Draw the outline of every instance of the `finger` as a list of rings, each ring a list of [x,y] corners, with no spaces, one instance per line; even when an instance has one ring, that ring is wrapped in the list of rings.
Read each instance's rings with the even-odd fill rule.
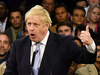
[[[89,26],[87,24],[86,28],[86,31],[89,32]]]

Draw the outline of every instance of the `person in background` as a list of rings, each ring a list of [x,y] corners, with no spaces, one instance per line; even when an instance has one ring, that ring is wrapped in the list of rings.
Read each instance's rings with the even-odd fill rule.
[[[42,0],[42,4],[41,4],[43,7],[45,9],[49,12],[51,19],[54,25],[55,20],[54,15],[54,9],[57,3],[56,0]]]
[[[0,32],[4,32],[5,30],[11,26],[11,25],[8,18],[8,10],[7,6],[4,2],[0,1]]]
[[[87,16],[86,19],[85,25],[89,25],[89,26],[93,31],[93,32],[97,33],[99,24],[100,19],[99,21],[100,17],[100,6],[98,5],[91,5],[88,10]]]
[[[85,8],[89,5],[88,4],[86,0],[77,0],[76,5],[76,6],[80,6]]]
[[[18,8],[16,8],[12,9],[9,13],[9,18],[11,25],[12,26],[8,28],[5,32],[8,36],[9,35],[11,42],[12,44],[15,39],[16,41],[17,36],[19,31],[22,30],[23,24],[23,15],[22,11]],[[21,32],[20,34],[22,34]]]
[[[56,29],[57,33],[63,35],[73,35],[74,31],[73,33],[73,27],[71,22],[69,21],[64,21],[59,23],[58,22]]]
[[[70,14],[66,5],[64,4],[59,4],[55,6],[54,13],[56,20],[57,21],[56,24],[51,27],[50,28],[51,31],[55,33],[58,33],[56,31],[57,23],[65,21],[69,21]]]
[[[86,12],[85,18],[87,16],[88,10],[90,6],[95,4],[98,5],[99,5],[100,1],[100,0],[87,0],[88,4],[88,7],[84,8]]]
[[[71,20],[73,23],[73,31],[75,32],[76,27],[81,24],[84,24],[85,20],[86,20],[85,15],[86,13],[83,7],[77,6],[73,9],[72,17],[71,15]]]
[[[88,28],[88,26],[86,27],[86,31],[82,31],[80,37],[81,35],[81,41],[85,43],[87,45],[85,49],[81,47],[80,47],[75,43],[74,38],[73,36],[63,36],[59,34],[54,33],[49,30],[49,25],[50,27],[52,22],[49,15],[49,14],[42,6],[38,5],[37,5],[33,7],[25,14],[25,19],[26,25],[28,29],[29,36],[27,36],[23,38],[18,39],[14,41],[10,56],[7,62],[6,63],[6,69],[4,75],[29,75],[32,73],[34,73],[34,75],[68,75],[68,71],[72,61],[74,61],[77,63],[91,63],[91,64],[95,62],[96,58],[96,52],[97,54],[96,46],[93,40],[90,35]],[[34,54],[32,53],[36,53],[36,55],[33,59]],[[36,60],[31,60],[34,59]],[[31,65],[33,64],[34,66]]]
[[[6,34],[2,32],[0,34],[0,64],[3,62],[8,60],[11,48],[10,40],[7,34]]]

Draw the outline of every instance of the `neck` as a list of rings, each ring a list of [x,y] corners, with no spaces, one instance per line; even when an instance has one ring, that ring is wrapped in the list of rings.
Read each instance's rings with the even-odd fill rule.
[[[0,55],[0,59],[4,59],[5,58],[7,54],[3,55]]]
[[[96,62],[94,63],[99,70],[100,70],[100,62]]]
[[[0,20],[2,23],[6,20],[6,17],[1,19]]]
[[[74,24],[73,23],[73,27],[77,28],[76,27],[79,25]]]
[[[16,34],[16,38],[17,36],[19,31],[22,30],[22,26],[24,25],[21,25],[21,27],[17,29],[15,29],[13,28]]]

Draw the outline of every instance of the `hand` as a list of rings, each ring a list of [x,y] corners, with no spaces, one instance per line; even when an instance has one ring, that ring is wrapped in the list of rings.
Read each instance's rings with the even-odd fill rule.
[[[81,31],[80,38],[83,44],[91,45],[93,41],[89,32],[89,26],[87,25],[86,27],[86,31]]]

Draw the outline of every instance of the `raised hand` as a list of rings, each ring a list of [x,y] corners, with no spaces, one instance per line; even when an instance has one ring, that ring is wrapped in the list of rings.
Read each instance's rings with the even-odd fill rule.
[[[80,38],[83,44],[91,45],[93,41],[91,36],[89,32],[89,26],[87,25],[86,27],[86,31],[81,31]]]

